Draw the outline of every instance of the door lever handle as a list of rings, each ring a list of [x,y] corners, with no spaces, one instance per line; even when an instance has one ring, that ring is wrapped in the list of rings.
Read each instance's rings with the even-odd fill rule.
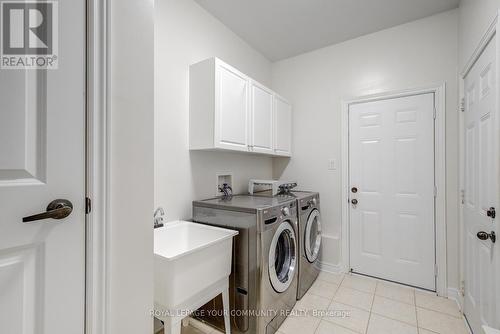
[[[71,202],[65,199],[57,199],[49,203],[45,212],[25,217],[22,218],[23,223],[27,223],[40,220],[47,219],[62,219],[68,217],[71,213],[73,209],[73,206]]]

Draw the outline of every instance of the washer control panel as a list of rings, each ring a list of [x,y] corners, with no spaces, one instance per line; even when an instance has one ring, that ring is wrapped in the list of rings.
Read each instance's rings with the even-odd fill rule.
[[[268,208],[262,211],[262,218],[263,224],[261,224],[259,228],[263,230],[260,231],[265,231],[276,226],[280,224],[285,220],[288,220],[295,227],[297,223],[297,200],[290,200],[292,201],[287,201],[276,206]]]

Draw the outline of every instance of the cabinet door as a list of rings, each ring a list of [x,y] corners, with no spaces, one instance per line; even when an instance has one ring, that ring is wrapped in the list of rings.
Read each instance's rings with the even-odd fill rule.
[[[237,70],[225,64],[219,63],[216,67],[216,89],[215,135],[214,146],[218,148],[247,151],[248,145],[248,78]]]
[[[287,102],[278,96],[275,96],[274,99],[274,128],[275,138],[274,147],[275,154],[280,155],[287,156],[291,156],[292,114],[291,105]]]
[[[253,152],[273,154],[273,92],[256,82],[251,82],[250,86],[251,94],[250,92],[251,100],[251,120],[250,124],[251,134],[251,148]]]

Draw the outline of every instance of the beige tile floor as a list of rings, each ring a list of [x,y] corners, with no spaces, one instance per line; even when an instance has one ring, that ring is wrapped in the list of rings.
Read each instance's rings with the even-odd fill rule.
[[[469,334],[458,307],[454,301],[423,291],[395,284],[355,275],[347,274],[332,274],[322,272],[314,284],[307,293],[296,305],[297,314],[303,314],[307,311],[308,316],[289,316],[279,329],[279,334],[454,334]],[[202,334],[207,332],[189,326],[183,328],[182,334]]]
[[[455,302],[446,298],[438,297],[434,294],[400,285],[356,275],[346,274],[331,274],[322,272],[315,283],[303,298],[297,302],[295,309],[310,311],[307,317],[295,317],[291,316],[284,322],[279,330],[279,334],[409,334],[469,334],[460,312]],[[312,312],[325,309],[330,312]]]

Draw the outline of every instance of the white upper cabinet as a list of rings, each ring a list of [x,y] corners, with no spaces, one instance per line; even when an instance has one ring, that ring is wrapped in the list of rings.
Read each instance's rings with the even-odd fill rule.
[[[273,140],[274,142],[273,133],[274,130],[273,125],[273,92],[267,88],[252,80],[250,84],[251,111],[250,115],[251,119],[250,126],[250,131],[251,135],[250,142],[251,149],[253,152],[273,154]]]
[[[190,150],[225,150],[242,151],[273,155],[290,156],[291,149],[291,106],[283,99],[277,96],[273,91],[250,78],[236,69],[216,58],[211,58],[190,66]]]
[[[274,151],[276,155],[287,156],[291,156],[292,132],[292,109],[290,104],[285,100],[279,96],[275,95],[274,100],[274,136],[275,134],[274,143]]]
[[[216,77],[215,81],[216,85],[215,90],[216,97],[215,102],[215,147],[247,151],[249,146],[248,133],[249,126],[248,123],[248,114],[249,110],[248,105],[249,81],[247,77],[235,69],[223,63],[216,62]]]
[[[215,58],[212,58],[190,66],[190,149],[223,149],[243,151],[249,151],[249,96],[249,79],[241,72]]]

